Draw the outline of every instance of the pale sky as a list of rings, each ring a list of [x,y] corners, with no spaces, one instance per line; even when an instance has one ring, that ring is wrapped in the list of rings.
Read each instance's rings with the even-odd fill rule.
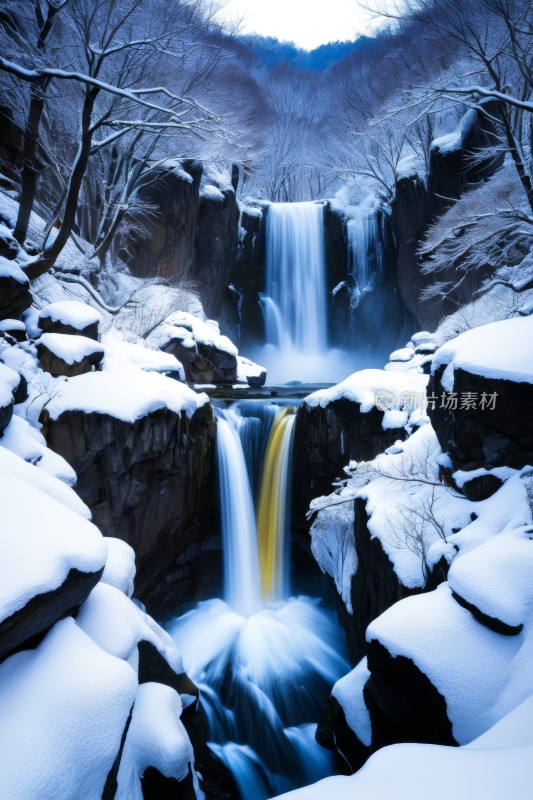
[[[352,40],[368,29],[369,15],[358,5],[357,0],[228,0],[220,13],[220,19],[228,18],[233,19],[245,16],[240,33],[255,33],[266,36],[274,36],[281,40],[293,41],[297,46],[310,50],[326,42]]]

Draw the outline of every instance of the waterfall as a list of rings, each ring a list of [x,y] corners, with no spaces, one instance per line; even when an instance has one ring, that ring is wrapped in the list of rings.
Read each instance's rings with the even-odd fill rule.
[[[225,570],[224,583],[225,597],[230,607],[239,613],[247,616],[258,610],[260,603],[257,540],[254,509],[247,468],[238,432],[228,413],[221,412],[218,418],[217,431],[217,456],[220,497],[225,499],[221,506],[221,523]]]
[[[382,214],[373,207],[357,206],[354,215],[347,221],[348,256],[349,271],[352,277],[354,286],[352,306],[356,307],[362,295],[372,290],[383,279],[383,221]]]
[[[274,203],[268,209],[266,230],[266,294],[279,311],[282,342],[269,342],[304,352],[320,353],[327,349],[327,322],[323,217],[324,210],[322,205],[313,203]],[[267,332],[269,329],[269,320],[267,312]]]
[[[208,723],[209,746],[231,772],[242,800],[262,800],[318,780],[334,772],[334,758],[314,741],[315,726],[334,682],[350,668],[344,655],[344,637],[333,614],[322,608],[318,600],[303,597],[289,598],[289,520],[291,445],[295,416],[291,409],[256,401],[241,401],[217,412],[219,480],[225,575],[225,600],[210,600],[169,623],[168,628],[183,655],[185,670],[199,686]],[[254,493],[258,501],[258,522],[257,529],[253,509]]]
[[[289,503],[291,487],[290,473],[293,429],[296,416],[284,408],[277,416],[274,422],[267,448],[260,492],[258,514],[258,536],[262,595],[264,599],[277,601],[287,597],[289,590],[289,564],[290,510]]]

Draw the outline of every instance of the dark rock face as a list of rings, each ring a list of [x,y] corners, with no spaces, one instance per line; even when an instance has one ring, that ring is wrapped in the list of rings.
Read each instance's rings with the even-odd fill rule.
[[[391,562],[378,539],[372,538],[368,529],[368,516],[364,499],[355,499],[355,524],[354,529],[356,550],[358,561],[357,573],[353,576],[351,594],[352,606],[356,611],[353,616],[346,617],[352,624],[346,629],[350,656],[355,664],[366,654],[367,646],[365,635],[367,626],[394,603],[411,593],[400,584]]]
[[[73,377],[90,372],[94,369],[99,370],[104,356],[104,351],[97,347],[93,352],[86,356],[80,361],[73,364],[69,364],[57,355],[41,342],[37,342],[37,350],[40,364],[43,371],[50,373],[54,377],[64,376],[69,377]]]
[[[362,413],[358,404],[344,398],[331,403],[324,408],[318,406],[313,408],[304,403],[298,408],[293,453],[294,510],[297,516],[303,519],[312,499],[330,492],[333,481],[343,475],[343,468],[352,460],[370,460],[399,439],[405,439],[405,429],[382,430],[383,412],[374,407],[369,413]]]
[[[264,291],[265,285],[265,268],[266,220],[268,212],[268,207],[262,209],[260,213],[253,214],[245,210],[241,212],[240,227],[244,232],[238,243],[235,262],[230,278],[240,296],[239,308],[240,334],[239,342],[241,347],[253,347],[264,343],[265,339],[264,319],[260,303],[260,293]]]
[[[55,320],[48,316],[44,315],[40,315],[38,321],[38,327],[45,333],[57,333],[71,335],[80,335],[98,342],[99,336],[99,326],[98,322],[91,323],[84,328],[76,328],[59,320]]]
[[[444,366],[429,379],[428,396],[434,395],[440,398],[433,409],[429,402],[429,415],[442,449],[450,455],[454,470],[473,470],[484,467],[488,469],[500,466],[519,468],[533,463],[533,393],[531,384],[488,378],[472,374],[460,369],[454,369],[454,381],[453,390],[461,397],[462,393],[473,392],[479,398],[484,393],[489,396],[497,393],[494,410],[478,408],[452,410],[441,408],[440,396],[448,396],[441,383]],[[488,483],[482,485],[469,488],[477,500],[490,495],[498,488],[499,483],[492,485]]]
[[[127,241],[122,242],[118,253],[126,262],[134,275],[139,277],[156,276],[167,279],[188,278],[193,276],[195,261],[196,227],[200,201],[199,190],[203,167],[198,162],[188,161],[183,163],[183,172],[176,168],[163,165],[150,173],[148,182],[138,189],[139,198],[153,209],[148,220],[132,218],[129,229],[136,229],[135,234],[130,231]]]
[[[429,196],[424,184],[418,177],[404,177],[397,182],[392,207],[392,223],[398,249],[397,270],[399,289],[404,304],[409,312],[422,328],[435,326],[435,313],[430,310],[426,311],[420,301],[420,293],[428,281],[421,273],[417,250],[421,238],[431,219],[431,205]]]
[[[219,541],[208,546],[207,520],[212,512],[214,499],[214,447],[215,425],[210,405],[198,409],[190,420],[167,409],[158,410],[130,424],[106,415],[76,411],[65,412],[55,421],[43,411],[44,432],[50,447],[70,463],[78,474],[77,492],[93,512],[93,520],[103,533],[121,538],[134,548],[137,560],[136,595],[146,603],[152,615],[159,616],[171,611],[180,603],[191,602],[206,586],[215,587],[220,575]],[[198,526],[203,516],[207,525]]]
[[[347,723],[343,709],[335,697],[330,696],[320,718],[316,732],[316,741],[323,747],[339,755],[338,765],[341,774],[352,774],[362,767],[370,754],[370,749],[364,746]]]
[[[436,689],[425,674],[421,672],[411,659],[404,656],[393,657],[381,643],[372,639],[368,644],[368,667],[371,674],[365,686],[364,693],[365,701],[370,713],[372,728],[372,752],[388,745],[400,742],[424,742],[432,744],[457,745],[452,733],[452,727],[447,715],[445,699]]]
[[[141,780],[142,791],[144,800],[176,800],[177,797],[181,800],[197,800],[197,796],[195,792],[192,773],[190,769],[186,778],[181,781],[171,778],[166,777],[154,767],[148,767],[145,772]]]
[[[139,683],[156,682],[169,686],[182,695],[188,695],[196,699],[183,710],[181,718],[193,746],[195,757],[195,768],[201,775],[201,785],[208,800],[230,800],[238,795],[231,776],[223,764],[214,755],[207,745],[207,723],[199,699],[199,690],[185,673],[176,674],[154,646],[148,642],[142,640],[139,644]],[[173,798],[181,796],[174,785]],[[147,786],[154,787],[154,781],[150,778],[147,782]],[[159,795],[153,794],[154,800],[159,800]]]
[[[196,263],[195,276],[205,312],[209,318],[219,319],[224,306],[231,299],[226,296],[225,291],[230,282],[230,277],[236,254],[238,235],[239,212],[235,192],[228,189],[221,190],[223,200],[201,197],[200,201],[196,233]]]
[[[186,380],[191,383],[205,384],[236,383],[238,370],[236,356],[224,350],[219,349],[213,345],[196,342],[194,347],[185,347],[181,338],[177,337],[171,339],[163,346],[163,350],[175,356],[183,365],[185,372]]]
[[[29,289],[29,284],[23,284],[11,277],[4,276],[0,278],[0,319],[12,318],[16,318],[32,305],[33,299]]]
[[[103,570],[96,573],[83,573],[76,569],[71,569],[62,585],[55,590],[40,594],[34,597],[22,608],[9,617],[0,622],[0,661],[13,654],[23,648],[35,647],[43,636],[56,622],[77,610],[86,599],[102,575]]]

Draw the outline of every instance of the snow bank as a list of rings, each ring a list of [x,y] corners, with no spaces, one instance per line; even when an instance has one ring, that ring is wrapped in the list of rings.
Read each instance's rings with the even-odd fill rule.
[[[334,698],[338,701],[343,710],[347,724],[354,732],[358,738],[365,746],[369,747],[371,743],[372,733],[370,716],[363,697],[363,688],[370,675],[367,666],[367,661],[365,657],[352,671],[335,683],[331,693]]]
[[[43,435],[24,418],[14,415],[4,432],[0,441],[1,447],[12,452],[25,461],[72,487],[76,481],[76,474],[70,465],[59,455],[48,448]],[[74,493],[69,493],[67,501],[65,494],[57,495],[57,488],[51,492],[59,501],[71,506],[83,516],[90,517],[90,511]],[[29,476],[35,474],[27,472],[22,474],[31,482],[35,481]],[[49,485],[41,483],[37,486],[49,492]]]
[[[479,547],[457,558],[451,566],[448,578],[450,588],[466,601],[476,607],[483,613],[512,627],[523,626],[533,612],[533,527],[527,526],[512,530],[506,531],[487,541]]]
[[[133,342],[124,340],[116,330],[103,336],[102,341],[105,351],[104,369],[112,369],[128,367],[136,367],[143,370],[164,373],[172,373],[178,375],[181,380],[185,380],[183,366],[176,357],[171,354],[148,348],[143,341]]]
[[[149,336],[147,341],[153,346],[162,348],[173,338],[183,338],[182,346],[187,346],[187,340],[192,348],[195,343],[214,347],[231,355],[238,356],[238,350],[228,337],[221,334],[218,323],[212,319],[204,321],[187,312],[178,311],[173,313]]]
[[[303,402],[310,407],[320,407],[324,408],[331,403],[343,399],[347,399],[360,405],[362,413],[367,413],[383,399],[384,407],[391,410],[407,410],[411,411],[422,404],[428,379],[426,375],[395,373],[390,373],[376,369],[367,369],[352,374],[343,382],[327,389],[320,390],[308,396]]]
[[[196,410],[209,402],[206,394],[197,394],[187,386],[155,372],[147,372],[140,370],[118,370],[88,373],[62,382],[58,382],[56,392],[46,406],[51,418],[56,420],[64,411],[79,410],[88,413],[106,414],[127,422],[131,423],[159,409],[168,408],[175,413],[185,412],[188,417],[192,417]]]
[[[107,777],[120,748],[120,742],[135,695],[137,684],[135,673],[127,664],[103,651],[77,626],[73,619],[69,618],[57,623],[37,647],[14,655],[0,665],[0,772],[2,776],[2,795],[10,800],[26,800],[40,798],[100,800]]]
[[[26,285],[29,284],[29,280],[27,276],[15,261],[10,261],[3,256],[0,256],[0,278],[11,279],[22,285]]]
[[[133,594],[134,580],[136,572],[135,561],[135,552],[127,543],[120,539],[113,537],[106,537],[106,541],[108,552],[105,568],[101,580],[101,582],[114,587],[122,592],[129,598]]]
[[[447,584],[442,584],[437,590],[400,601],[371,623],[367,630],[367,640],[378,639],[394,657],[400,655],[411,659],[445,698],[448,717],[452,724],[453,735],[460,744],[466,744],[479,736],[533,693],[533,674],[529,666],[533,657],[533,628],[526,626],[524,632],[515,636],[504,636],[491,630],[476,620],[472,614],[455,601]]]
[[[433,359],[432,374],[445,365],[442,384],[447,391],[453,391],[455,369],[461,369],[476,375],[499,380],[506,380],[518,382],[533,383],[533,317],[519,317],[492,323],[468,330],[438,349]]]
[[[99,581],[81,608],[77,617],[77,624],[103,649],[115,656],[129,662],[134,669],[138,669],[138,651],[137,646],[140,641],[150,642],[161,654],[177,675],[184,671],[181,657],[171,637],[146,614],[139,609],[121,590]]]
[[[384,748],[372,756],[363,768],[353,776],[328,778],[312,786],[282,795],[283,800],[371,800],[451,800],[499,800],[506,797],[516,800],[529,800],[533,775],[533,698],[530,697],[486,734],[466,747],[457,748],[419,744],[399,744]]]
[[[54,355],[69,365],[79,364],[86,358],[96,353],[104,354],[104,348],[99,345],[92,339],[82,336],[75,336],[59,333],[43,333],[37,342],[45,347]]]
[[[194,757],[192,747],[180,717],[182,709],[180,696],[170,687],[155,683],[145,683],[139,687],[118,773],[118,789],[115,796],[116,800],[142,800],[144,796],[142,790],[140,780],[148,767],[153,767],[166,777],[181,781],[185,779],[192,768]],[[193,781],[198,797],[204,797],[199,788],[196,776],[193,771]]]
[[[25,605],[36,595],[55,590],[64,583],[70,570],[74,568],[84,573],[96,573],[104,568],[107,551],[105,540],[94,525],[41,490],[17,477],[2,471],[1,475],[0,490],[2,514],[2,558],[0,562],[0,620],[6,619]],[[47,476],[21,461],[23,465],[43,477]],[[4,469],[7,451],[0,449]],[[57,485],[68,491],[66,487],[57,480]],[[9,453],[13,460],[18,458]]]

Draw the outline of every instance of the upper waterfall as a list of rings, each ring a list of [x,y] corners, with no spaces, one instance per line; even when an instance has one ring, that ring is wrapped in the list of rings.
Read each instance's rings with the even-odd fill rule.
[[[322,204],[310,203],[274,203],[269,207],[266,228],[266,294],[269,299],[264,306],[267,325],[267,343],[307,353],[319,353],[327,350],[327,318],[323,208]]]

